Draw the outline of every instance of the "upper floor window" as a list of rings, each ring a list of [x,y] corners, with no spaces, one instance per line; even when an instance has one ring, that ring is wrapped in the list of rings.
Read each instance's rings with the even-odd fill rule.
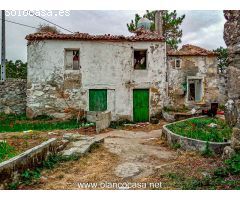
[[[140,70],[148,68],[146,67],[147,65],[147,50],[134,50],[134,69]]]
[[[179,69],[177,68],[181,68],[181,59],[175,59],[175,64],[174,68]]]
[[[65,69],[74,70],[79,70],[80,65],[79,62],[80,61],[79,56],[79,49],[71,50],[73,49],[66,49],[65,52]]]

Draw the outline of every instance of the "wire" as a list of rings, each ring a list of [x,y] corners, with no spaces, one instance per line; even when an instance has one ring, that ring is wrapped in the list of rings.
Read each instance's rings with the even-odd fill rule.
[[[58,27],[71,33],[75,33],[65,28],[63,28],[63,27],[56,24],[52,22],[41,17],[34,14],[35,13],[30,12],[31,15],[32,13],[32,15],[45,21]]]
[[[31,28],[37,29],[37,27],[32,26],[20,23],[8,20],[5,19],[5,21],[11,23],[23,26]],[[3,19],[1,18],[0,18],[1,21]]]

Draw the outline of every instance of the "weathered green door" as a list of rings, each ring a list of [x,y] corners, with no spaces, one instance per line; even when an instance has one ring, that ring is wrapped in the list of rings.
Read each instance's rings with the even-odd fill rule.
[[[105,89],[90,89],[89,92],[89,111],[103,111],[107,110],[107,90]]]
[[[137,89],[133,90],[133,120],[136,122],[144,122],[149,121],[149,90],[147,89]]]

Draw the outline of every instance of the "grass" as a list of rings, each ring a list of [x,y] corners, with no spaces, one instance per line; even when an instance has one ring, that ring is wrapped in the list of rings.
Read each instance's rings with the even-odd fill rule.
[[[203,118],[195,118],[173,124],[167,125],[167,128],[173,132],[180,135],[190,138],[197,139],[205,141],[214,142],[223,142],[230,139],[232,131],[232,130],[223,120],[216,118],[205,117]],[[212,123],[217,124],[217,127],[214,128],[207,126]]]
[[[7,189],[13,190],[17,190],[18,189],[20,185],[29,186],[31,186],[39,183],[39,179],[40,179],[42,175],[41,174],[44,169],[52,170],[53,168],[57,166],[61,163],[72,161],[75,161],[79,159],[79,157],[77,156],[63,157],[62,155],[58,154],[53,154],[55,155],[50,155],[47,160],[43,161],[42,166],[39,167],[32,170],[28,169],[27,169],[21,173],[19,181],[16,181],[8,184]]]
[[[17,153],[14,147],[10,146],[7,142],[3,141],[1,142],[0,143],[0,163],[15,156]]]
[[[30,130],[47,131],[63,129],[65,130],[68,129],[75,129],[80,127],[81,125],[75,119],[71,119],[66,121],[57,121],[52,118],[53,117],[47,116],[40,116],[36,118],[31,120],[29,119],[24,115],[15,115],[11,114],[11,115],[0,114],[0,133],[3,132],[17,132]]]

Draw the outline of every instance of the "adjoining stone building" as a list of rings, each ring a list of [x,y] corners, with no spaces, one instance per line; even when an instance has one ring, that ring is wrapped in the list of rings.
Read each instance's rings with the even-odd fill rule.
[[[167,55],[168,65],[167,71],[168,75],[168,95],[170,98],[170,104],[181,107],[183,106],[192,106],[208,104],[215,102],[224,103],[226,99],[225,90],[225,77],[220,75],[218,72],[218,66],[217,55],[215,52],[211,51],[192,45],[183,45],[181,49],[177,51],[173,50],[168,51],[168,57]]]
[[[83,33],[67,34],[39,33],[31,34],[26,37],[28,41],[28,69],[27,92],[27,116],[32,117],[43,114],[52,115],[59,118],[64,118],[80,112],[91,111],[102,111],[106,110],[111,111],[112,116],[112,120],[126,119],[137,121],[149,121],[152,117],[159,116],[164,106],[174,105],[178,106],[183,105],[192,105],[196,103],[208,103],[212,101],[219,101],[219,79],[217,69],[216,53],[191,45],[185,45],[178,51],[168,51],[167,53],[165,39],[158,34],[147,31],[142,31],[133,36],[91,35]]]

